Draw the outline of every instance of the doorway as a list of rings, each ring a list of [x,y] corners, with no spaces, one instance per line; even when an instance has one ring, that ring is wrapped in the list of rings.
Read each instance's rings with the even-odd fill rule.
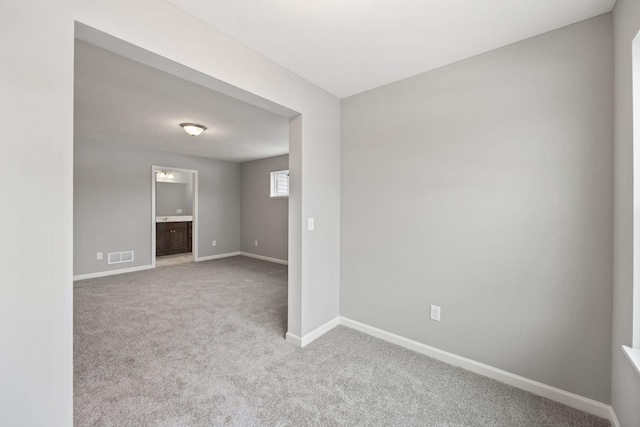
[[[198,171],[194,170],[154,165],[152,169],[151,220],[152,227],[151,234],[151,243],[152,263],[153,267],[174,265],[189,262],[196,262],[198,249],[197,239],[198,233]]]
[[[228,146],[241,151],[247,139],[224,142],[219,139],[227,134],[225,126],[217,126],[217,122],[238,109],[226,107],[216,114],[211,110],[221,102],[202,103],[211,118],[201,118],[183,107],[185,117],[175,113],[176,103],[170,103],[166,110],[147,115],[150,119],[141,120],[141,103],[152,100],[165,91],[175,89],[174,85],[160,85],[160,90],[154,90],[151,97],[139,97],[139,90],[148,87],[150,82],[164,79],[162,75],[177,77],[194,86],[184,87],[177,99],[188,92],[190,103],[202,97],[207,89],[217,92],[229,98],[224,104],[244,102],[252,109],[250,118],[242,120],[255,126],[265,122],[260,119],[266,112],[284,119],[285,136],[281,139],[289,146],[290,194],[288,200],[287,253],[285,261],[288,265],[288,296],[287,331],[299,335],[301,330],[302,237],[301,178],[302,115],[298,112],[175,62],[76,22],[76,39],[87,49],[91,46],[119,56],[95,70],[98,76],[110,70],[127,70],[126,75],[118,75],[116,82],[132,75],[131,71],[139,69],[133,64],[117,68],[114,62],[128,60],[156,70],[152,79],[146,77],[141,83],[128,85],[126,92],[115,88],[106,92],[114,95],[123,94],[136,101],[136,110],[131,114],[123,114],[122,108],[123,102],[115,102],[117,115],[109,115],[96,111],[97,120],[119,117],[135,118],[135,126],[113,126],[109,136],[118,135],[117,142],[111,146],[121,148],[128,144],[145,143],[131,149],[136,152],[155,148],[165,153],[175,152],[169,144],[185,132],[177,125],[182,122],[202,122],[209,128],[202,139],[190,139],[189,143],[176,145],[180,151],[173,160],[164,155],[145,156],[150,165],[160,165],[158,169],[180,170],[170,165],[180,165],[200,170],[200,177],[195,181],[200,188],[200,203],[202,211],[206,213],[199,217],[197,206],[192,227],[192,259],[203,261],[243,254],[241,246],[235,243],[240,237],[238,216],[227,213],[237,207],[237,202],[229,198],[230,189],[236,188],[235,167],[225,167],[223,174],[202,161],[194,168],[181,155],[203,156],[203,150],[226,150]],[[147,189],[142,197],[113,202],[112,205],[142,204],[148,222],[141,243],[140,253],[149,252],[149,258],[136,257],[140,269],[156,268],[156,215],[156,199],[147,202],[149,193]],[[209,221],[211,208],[225,210],[216,215],[221,220],[231,220],[231,226],[210,226]],[[140,176],[147,186],[151,183],[155,198],[155,182],[149,181],[147,172],[137,168],[133,175]],[[256,238],[248,239],[254,247],[265,248],[267,241]],[[225,196],[224,200],[209,197],[211,187]],[[212,159],[240,162],[252,160],[221,157],[216,155]],[[264,143],[267,132],[260,132],[260,139],[270,151],[274,145]],[[88,108],[75,108],[86,115],[94,110]],[[151,136],[147,141],[139,141],[144,127],[144,135]],[[84,84],[88,91],[99,86],[93,84]],[[78,125],[83,122],[77,119],[75,131],[85,129]],[[76,45],[76,59],[83,47]],[[103,142],[92,136],[96,146]],[[255,159],[267,157],[269,152],[265,152]],[[77,246],[76,253],[88,252]],[[218,140],[205,142],[207,137],[214,137]],[[133,134],[121,135],[120,132],[135,131]],[[89,101],[103,98],[88,96]],[[128,191],[131,184],[127,183],[123,190]],[[85,65],[99,64],[97,60]],[[94,132],[88,125],[87,133]],[[141,233],[136,229],[136,240]],[[274,151],[271,156],[282,154]],[[75,92],[82,95],[82,89]]]

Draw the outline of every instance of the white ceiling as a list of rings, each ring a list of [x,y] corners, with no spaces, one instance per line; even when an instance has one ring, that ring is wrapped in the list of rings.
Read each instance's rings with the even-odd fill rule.
[[[74,136],[82,139],[130,145],[238,162],[270,157],[288,153],[289,123],[286,118],[131,60],[76,39],[75,55]],[[190,137],[178,125],[183,122],[192,122],[204,124],[208,129],[198,137]]]
[[[315,0],[167,0],[174,5],[338,97],[343,98],[519,41],[555,29],[611,11],[616,0]]]

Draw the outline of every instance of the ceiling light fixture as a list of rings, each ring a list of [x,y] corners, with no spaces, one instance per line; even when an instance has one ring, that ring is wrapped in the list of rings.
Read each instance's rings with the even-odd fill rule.
[[[206,131],[206,127],[202,125],[193,123],[181,123],[180,125],[184,130],[186,133],[192,136],[197,136],[201,134],[205,129]]]

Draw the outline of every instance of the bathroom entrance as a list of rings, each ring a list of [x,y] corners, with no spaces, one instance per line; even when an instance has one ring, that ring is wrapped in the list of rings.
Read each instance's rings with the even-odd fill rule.
[[[152,174],[153,178],[152,193],[152,244],[153,262],[156,267],[173,265],[194,262],[197,257],[196,227],[197,199],[197,171],[177,168],[158,166],[153,166]]]

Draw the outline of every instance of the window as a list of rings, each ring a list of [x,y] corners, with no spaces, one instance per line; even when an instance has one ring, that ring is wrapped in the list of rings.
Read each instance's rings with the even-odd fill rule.
[[[274,198],[279,197],[288,197],[289,193],[289,170],[285,170],[281,171],[277,171],[271,172],[270,187],[270,197]]]

